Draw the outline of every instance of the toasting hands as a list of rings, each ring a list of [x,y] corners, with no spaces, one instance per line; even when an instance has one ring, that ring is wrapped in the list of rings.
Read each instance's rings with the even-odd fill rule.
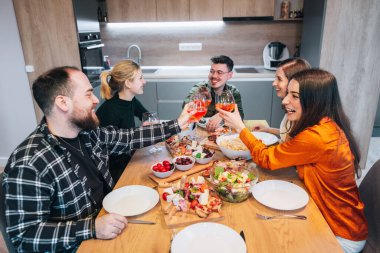
[[[238,110],[238,107],[235,103],[235,108],[233,112],[229,112],[218,108],[215,109],[219,112],[219,116],[224,120],[225,125],[234,129],[239,133],[246,127],[243,122]]]
[[[182,130],[186,129],[189,125],[191,123],[190,118],[192,115],[196,113],[196,111],[192,110],[191,111],[191,106],[193,106],[193,102],[190,102],[184,106],[183,110],[178,118],[178,123],[181,129]]]

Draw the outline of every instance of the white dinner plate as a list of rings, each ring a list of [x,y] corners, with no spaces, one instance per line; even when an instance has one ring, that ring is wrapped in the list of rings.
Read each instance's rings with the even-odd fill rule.
[[[253,196],[257,201],[266,206],[274,209],[283,210],[295,210],[303,207],[307,204],[309,200],[309,196],[305,190],[295,184],[284,181],[278,180],[267,180],[259,183],[254,186],[251,191]]]
[[[264,132],[260,132],[254,131],[252,133],[256,138],[261,140],[265,145],[269,146],[274,144],[278,142],[279,140],[277,136],[269,133]]]
[[[210,222],[203,222],[188,226],[178,233],[174,238],[172,242],[171,249],[171,253],[202,253],[200,252],[209,253],[246,253],[247,251],[246,244],[240,235],[232,229],[222,224]]]
[[[141,214],[151,209],[158,203],[159,199],[159,195],[157,191],[149,187],[144,186],[140,185],[130,185],[115,190],[106,195],[106,196],[103,200],[103,206],[106,211],[110,213],[116,213],[125,216],[132,216]]]

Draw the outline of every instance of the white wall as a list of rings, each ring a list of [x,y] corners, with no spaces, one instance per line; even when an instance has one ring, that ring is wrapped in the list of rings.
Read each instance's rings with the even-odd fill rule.
[[[0,166],[5,166],[9,156],[19,143],[24,140],[27,135],[35,128],[37,123],[32,101],[32,97],[25,68],[24,58],[12,0],[0,0],[0,29],[1,33],[0,48],[0,135]]]

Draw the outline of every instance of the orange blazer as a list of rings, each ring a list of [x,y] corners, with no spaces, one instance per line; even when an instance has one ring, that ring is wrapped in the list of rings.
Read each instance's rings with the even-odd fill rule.
[[[259,140],[255,138],[247,128],[243,129],[240,134],[241,139],[249,149],[251,153],[253,161],[261,167],[272,170],[294,166],[296,166],[299,176],[303,181],[311,196],[319,208],[335,235],[351,240],[356,241],[364,240],[367,238],[368,228],[364,213],[364,204],[359,198],[358,188],[355,181],[354,162],[354,157],[350,149],[348,141],[344,133],[335,122],[328,118],[323,118],[318,124],[306,129],[290,140],[281,144],[268,147]]]

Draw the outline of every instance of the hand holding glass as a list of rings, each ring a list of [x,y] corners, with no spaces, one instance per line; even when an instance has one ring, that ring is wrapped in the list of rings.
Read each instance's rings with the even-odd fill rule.
[[[234,98],[231,92],[227,90],[228,91],[223,91],[220,95],[216,95],[215,102],[215,106],[216,108],[231,112],[233,111],[235,107],[235,103]],[[231,128],[229,128],[229,133],[231,133]]]
[[[207,112],[206,97],[203,95],[199,93],[195,93],[192,98],[192,102],[189,106],[188,111],[191,115],[189,119],[190,122],[194,122],[196,124]],[[197,139],[197,125],[195,125],[195,134],[194,138]]]
[[[146,126],[156,124],[160,124],[160,121],[158,116],[156,112],[144,112],[142,116],[142,126]],[[162,148],[157,145],[155,145],[148,151],[152,153],[157,152],[162,150]]]

